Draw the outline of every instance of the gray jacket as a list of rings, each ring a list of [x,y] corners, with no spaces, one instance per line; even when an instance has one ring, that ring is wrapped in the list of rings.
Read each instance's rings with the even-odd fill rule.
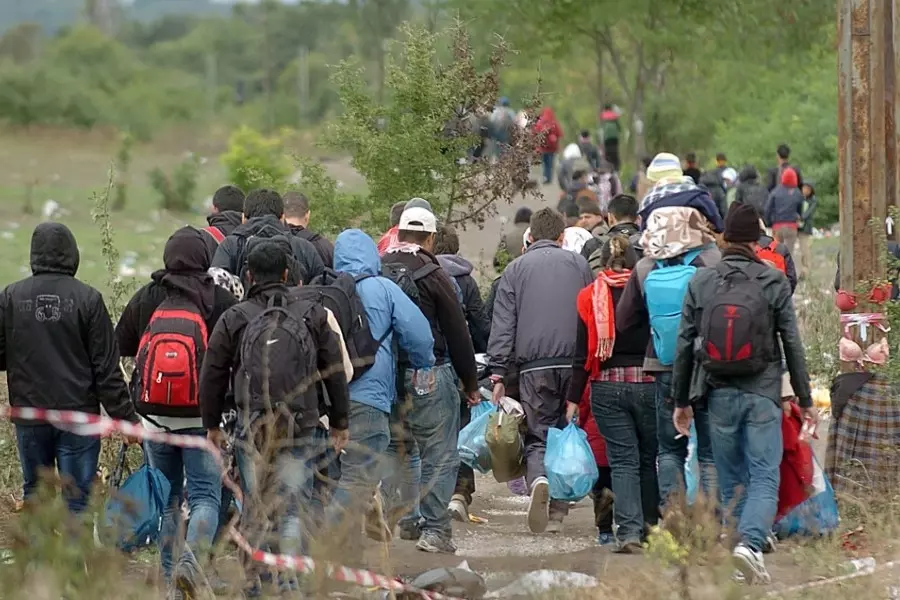
[[[780,339],[794,391],[802,408],[811,406],[811,392],[804,352],[793,305],[791,287],[785,275],[776,269],[768,268],[762,269],[756,277],[771,308],[776,339],[776,356],[764,371],[757,375],[719,380],[707,375],[695,360],[695,347],[700,342],[698,329],[703,309],[717,293],[722,277],[716,268],[701,268],[690,282],[685,298],[679,331],[671,389],[671,394],[677,406],[686,406],[704,397],[710,388],[735,387],[747,392],[767,397],[779,404],[781,400],[782,378],[781,350],[778,343]],[[732,255],[724,257],[723,262],[744,270],[755,262],[746,257]]]
[[[637,328],[649,322],[649,315],[644,294],[644,283],[651,270],[656,267],[656,260],[649,257],[644,257],[637,264],[616,307],[616,331],[627,331]],[[708,267],[713,266],[721,260],[721,253],[717,246],[712,245],[708,248],[703,250],[691,264],[697,267]],[[655,349],[651,338],[644,361],[643,370],[650,372],[670,372],[673,368],[660,363],[655,353]]]
[[[495,298],[488,351],[492,373],[503,375],[510,368],[517,365],[524,371],[546,368],[570,368],[575,355],[577,315],[576,299],[579,292],[594,280],[587,262],[580,254],[561,249],[555,242],[543,240],[535,243],[520,257],[513,261],[506,269],[500,279]]]

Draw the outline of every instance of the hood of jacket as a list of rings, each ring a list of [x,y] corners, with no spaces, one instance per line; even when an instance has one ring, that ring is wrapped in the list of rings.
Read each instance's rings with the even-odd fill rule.
[[[211,214],[207,216],[207,222],[210,226],[221,227],[230,231],[238,227],[242,224],[243,216],[241,212],[227,210]]]
[[[240,235],[246,237],[256,234],[265,227],[269,226],[273,226],[286,232],[288,231],[282,221],[278,218],[272,215],[268,215],[260,217],[253,217],[235,228],[233,232],[236,235]]]
[[[759,174],[756,168],[752,165],[748,165],[743,168],[740,172],[739,177],[739,181],[742,182],[752,183],[758,181]]]
[[[448,272],[453,277],[457,277],[469,275],[473,272],[474,266],[466,259],[457,255],[443,254],[445,255],[437,255],[437,259],[442,268]]]
[[[79,250],[74,236],[68,227],[60,223],[48,222],[37,225],[33,233],[31,243],[30,262],[31,270],[34,275],[42,273],[57,273],[74,276],[77,272],[80,260]]]
[[[202,232],[194,227],[186,226],[174,232],[165,245],[163,256],[164,268],[152,274],[152,280],[166,287],[175,290],[187,298],[198,307],[205,318],[210,318],[214,309],[216,284],[209,272],[211,259],[208,246]]]
[[[334,269],[339,272],[345,272],[357,275],[378,275],[381,270],[381,260],[374,240],[364,232],[358,229],[349,229],[344,231],[336,238],[334,246]]]
[[[645,256],[658,260],[668,259],[705,246],[715,245],[715,240],[707,218],[696,208],[681,206],[670,206],[655,210],[650,214],[640,241]]]

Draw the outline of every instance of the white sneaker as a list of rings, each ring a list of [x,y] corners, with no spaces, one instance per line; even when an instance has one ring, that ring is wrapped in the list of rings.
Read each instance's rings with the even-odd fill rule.
[[[544,477],[539,477],[533,482],[531,493],[531,499],[528,514],[528,524],[532,533],[542,533],[546,530],[549,519],[549,507],[550,501],[548,480]]]
[[[772,582],[769,574],[766,569],[762,553],[754,550],[744,544],[739,544],[734,550],[732,555],[735,566],[743,575],[746,583],[752,585],[766,585]]]
[[[454,495],[449,503],[448,508],[451,518],[459,522],[465,523],[469,523],[469,516],[466,502],[463,496],[459,495]]]

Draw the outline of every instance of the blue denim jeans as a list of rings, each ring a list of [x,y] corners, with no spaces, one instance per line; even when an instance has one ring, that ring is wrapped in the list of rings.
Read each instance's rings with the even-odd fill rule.
[[[674,403],[670,398],[671,373],[658,373],[656,377],[656,408],[658,447],[658,475],[661,506],[663,510],[673,494],[686,492],[684,476],[689,440],[686,436],[676,439],[678,435],[673,423]],[[694,419],[698,440],[697,456],[700,468],[701,487],[706,496],[717,500],[716,472],[709,432],[709,418],[707,406],[694,406]]]
[[[24,495],[26,499],[32,498],[37,491],[41,471],[58,468],[59,474],[65,483],[63,493],[70,511],[77,514],[83,512],[87,508],[92,484],[97,472],[101,444],[98,438],[85,437],[61,430],[47,424],[31,425],[15,425],[18,452],[22,468],[24,484]]]
[[[323,427],[317,427],[314,431],[315,446],[319,449],[311,458],[308,463],[308,468],[312,470],[313,482],[311,505],[312,516],[316,523],[320,525],[324,523],[326,508],[330,503],[338,482],[342,477],[341,464],[341,458],[337,456],[330,442],[330,432]]]
[[[218,528],[222,479],[220,469],[212,455],[205,450],[180,448],[155,442],[146,442],[145,450],[149,464],[160,471],[170,483],[171,489],[166,511],[163,518],[159,541],[161,565],[167,582],[171,579],[175,562],[174,557],[176,542],[180,535],[181,503],[186,491],[190,515],[186,531],[186,546],[183,557],[204,556],[212,546],[214,537]],[[183,435],[207,436],[203,428],[177,431]]]
[[[385,508],[389,516],[395,518],[402,513],[398,521],[399,528],[409,530],[419,530],[421,518],[420,505],[421,460],[418,447],[405,419],[405,399],[401,399],[393,404],[389,420],[389,447],[386,456],[386,470],[383,475],[382,488]]]
[[[242,513],[242,525],[251,544],[273,552],[296,554],[305,552],[308,547],[308,538],[315,516],[311,510],[314,484],[314,463],[323,450],[314,428],[296,432],[293,439],[274,439],[261,442],[266,446],[270,446],[274,455],[263,457],[251,438],[252,428],[245,428],[238,423],[238,440],[235,457],[241,479],[241,486],[244,496],[244,509]],[[261,482],[271,485],[262,489]]]
[[[614,513],[618,527],[617,536],[621,542],[642,542],[646,524],[654,525],[658,522],[659,498],[656,465],[658,446],[654,383],[624,383],[594,382],[591,388],[591,403],[592,413],[599,429],[606,441],[607,455],[612,473],[612,490],[615,496]]]
[[[401,481],[414,476],[414,470],[410,468],[409,441],[414,442],[421,464],[419,507],[423,531],[432,531],[444,536],[452,535],[448,506],[455,487],[459,463],[457,448],[460,415],[456,376],[450,364],[434,366],[435,386],[433,392],[423,395],[416,394],[411,383],[413,370],[407,370],[405,376],[406,400],[398,409],[398,415],[404,427],[398,430],[393,427],[387,458],[393,461],[401,475]],[[390,500],[402,495],[395,492],[396,480],[386,482],[386,497]],[[393,506],[389,505],[389,511],[393,512]]]
[[[720,388],[709,393],[709,409],[712,444],[724,510],[730,511],[735,521],[742,542],[759,551],[763,549],[767,535],[771,531],[777,511],[780,470],[783,448],[781,407],[771,399],[734,388]]]
[[[547,183],[551,182],[553,177],[553,172],[555,153],[542,153],[542,165],[544,182]]]
[[[346,531],[354,534],[360,530],[360,521],[368,506],[383,472],[385,457],[390,441],[390,415],[376,408],[351,399],[349,415],[349,427],[350,443],[341,456],[341,479],[326,510],[327,522],[333,526],[341,522],[346,523]]]

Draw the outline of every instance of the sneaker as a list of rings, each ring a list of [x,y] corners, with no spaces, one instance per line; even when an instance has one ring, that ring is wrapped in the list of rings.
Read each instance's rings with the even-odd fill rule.
[[[762,553],[753,549],[742,543],[735,547],[732,556],[736,568],[743,574],[745,582],[751,585],[757,584],[762,585],[768,585],[771,581],[770,576],[766,569]]]
[[[456,554],[457,548],[450,538],[433,531],[423,531],[421,537],[416,546],[417,549],[424,552],[439,554]]]
[[[766,538],[765,544],[762,550],[763,554],[770,554],[775,552],[777,548],[777,538],[773,533],[769,533]]]
[[[635,555],[643,554],[643,547],[640,542],[633,540],[626,540],[619,545],[614,552],[618,554]]]
[[[469,517],[467,505],[465,498],[461,495],[454,495],[449,503],[448,508],[451,518],[459,522],[465,523],[469,523]]]
[[[399,536],[401,540],[412,541],[418,541],[422,535],[421,527],[419,523],[414,523],[403,521],[398,526]]]
[[[600,546],[608,546],[615,545],[616,541],[615,536],[611,533],[599,533],[598,535],[597,544]]]
[[[532,533],[542,533],[546,530],[549,520],[549,507],[550,501],[548,480],[544,477],[539,477],[533,482],[531,493],[531,497],[528,514],[528,524]]]
[[[543,533],[552,534],[557,534],[562,532],[563,526],[563,521],[551,518],[548,522],[546,527]]]
[[[187,552],[182,557],[177,564],[174,570],[173,587],[180,591],[187,600],[194,600],[200,597],[201,590],[208,585],[195,558],[191,553]]]

